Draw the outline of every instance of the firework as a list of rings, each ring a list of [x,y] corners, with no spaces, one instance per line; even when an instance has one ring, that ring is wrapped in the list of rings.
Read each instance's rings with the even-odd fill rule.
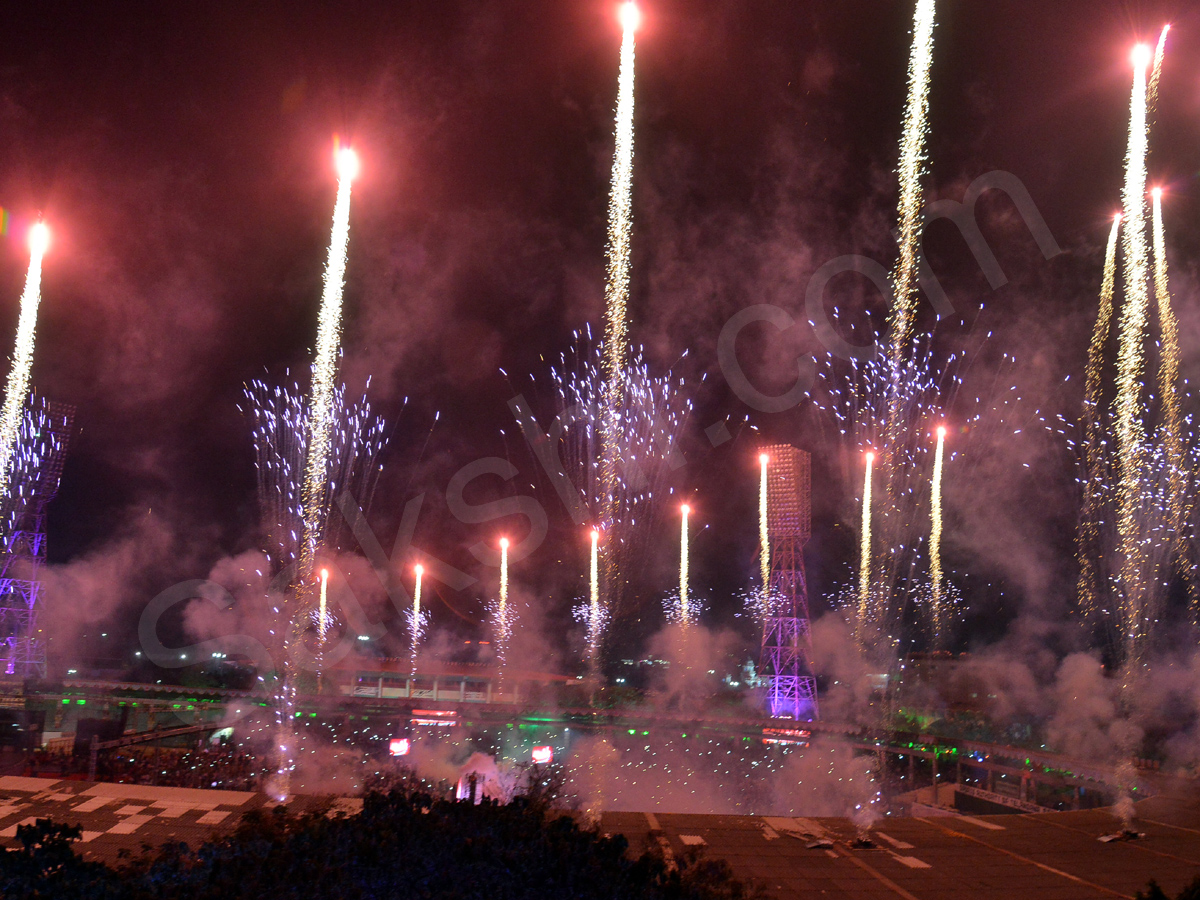
[[[1095,616],[1100,610],[1099,582],[1096,565],[1099,547],[1101,505],[1106,489],[1104,442],[1100,402],[1104,348],[1107,341],[1112,317],[1116,270],[1116,257],[1122,214],[1117,214],[1114,218],[1107,245],[1099,309],[1087,358],[1084,408],[1085,448],[1083,483],[1083,505],[1078,541],[1078,556],[1080,571],[1078,590],[1080,606],[1086,616]]]
[[[1148,297],[1148,261],[1145,214],[1147,136],[1147,69],[1151,61],[1151,50],[1145,45],[1138,45],[1133,52],[1134,79],[1131,100],[1129,137],[1123,198],[1124,208],[1124,269],[1125,304],[1120,322],[1116,410],[1116,429],[1119,483],[1118,500],[1118,530],[1121,541],[1121,580],[1124,597],[1120,630],[1127,647],[1127,658],[1130,662],[1139,651],[1148,623],[1145,616],[1146,593],[1143,579],[1143,555],[1137,527],[1138,505],[1142,474],[1143,431],[1141,390]]]
[[[20,299],[20,308],[12,367],[6,383],[3,409],[0,413],[0,496],[6,495],[10,487],[14,456],[24,418],[34,352],[37,317],[41,296],[42,261],[49,242],[49,229],[40,221],[30,229],[29,238],[30,260],[23,292]]]
[[[424,567],[419,564],[414,567],[415,583],[413,597],[413,605],[409,622],[411,642],[411,671],[414,676],[417,670],[417,659],[426,621],[426,616],[421,607],[422,587]]]
[[[894,276],[894,303],[891,313],[891,348],[893,360],[898,360],[906,351],[911,341],[916,302],[923,201],[921,182],[928,126],[930,73],[933,55],[933,33],[935,21],[935,0],[917,0],[914,19],[908,78],[908,99],[904,115],[898,172],[900,185],[899,214],[900,253]]]
[[[1161,337],[1159,380],[1164,436],[1170,469],[1176,481],[1172,495],[1170,521],[1174,532],[1181,534],[1187,517],[1183,479],[1183,426],[1179,400],[1180,356],[1178,328],[1171,301],[1162,210],[1162,189],[1156,188],[1152,191],[1153,211],[1154,285],[1159,317]]]
[[[298,561],[304,526],[301,496],[310,429],[310,412],[303,393],[295,383],[287,387],[273,387],[257,379],[246,386],[244,411],[251,419],[256,460],[258,498],[266,542],[277,572]],[[325,476],[329,496],[349,490],[365,513],[370,509],[380,470],[378,459],[385,440],[386,421],[374,415],[365,395],[352,404],[346,400],[344,387],[337,386],[328,416],[333,425]],[[338,548],[343,541],[344,522],[327,510],[316,535],[319,546]]]
[[[1159,85],[1165,53],[1165,44],[1171,28],[1171,24],[1166,24],[1162,30],[1155,49],[1150,77],[1147,90],[1147,112],[1149,117],[1153,117],[1157,105]]]
[[[688,522],[690,507],[685,503],[681,508],[681,533],[680,558],[679,595],[681,622],[685,627],[690,624],[688,601],[689,557],[688,546]]]
[[[640,348],[632,348],[621,379],[623,394],[615,439],[620,450],[612,483],[604,464],[604,428],[607,386],[603,373],[604,345],[592,343],[589,332],[576,335],[574,352],[563,355],[549,373],[558,418],[550,427],[565,471],[582,498],[576,520],[579,525],[590,519],[603,534],[599,573],[599,602],[603,609],[596,626],[602,630],[612,621],[636,612],[622,573],[638,570],[644,563],[650,536],[654,535],[662,509],[661,501],[668,493],[668,473],[684,463],[678,445],[692,407],[684,380],[668,372],[662,376],[651,375]]]
[[[943,575],[941,553],[942,529],[942,479],[946,430],[945,426],[939,426],[936,433],[937,439],[931,491],[930,574],[930,607],[933,636],[935,644],[945,640],[946,617],[943,607]]]
[[[618,466],[624,450],[621,418],[625,399],[628,350],[627,302],[629,293],[632,220],[633,131],[635,33],[641,17],[636,4],[629,1],[621,7],[620,16],[623,33],[620,55],[614,153],[610,189],[605,298],[605,321],[603,366],[603,402],[600,419],[601,439],[602,520],[607,528],[618,516]],[[606,541],[603,561],[606,594],[617,588],[619,541]]]
[[[859,605],[857,618],[860,644],[865,636],[865,626],[871,616],[872,523],[872,474],[875,458],[874,452],[866,452],[865,457],[865,467],[860,538],[859,593]]]
[[[327,637],[328,628],[327,605],[327,597],[329,573],[327,568],[320,569],[320,586],[318,619],[317,620],[318,634],[321,642],[324,643]]]
[[[314,562],[329,504],[328,471],[335,421],[333,414],[337,390],[336,377],[341,328],[342,303],[349,233],[349,217],[352,180],[357,173],[357,157],[353,150],[341,149],[337,155],[338,188],[320,310],[308,407],[308,440],[301,500],[303,533],[300,548],[298,585],[306,580]]]
[[[513,624],[512,613],[508,600],[509,586],[508,559],[509,540],[505,537],[499,540],[500,554],[500,572],[499,597],[491,610],[493,622],[494,639],[496,646],[496,656],[500,664],[501,677],[507,660],[507,653]]]
[[[600,642],[602,638],[602,612],[600,604],[599,565],[599,544],[600,532],[594,528],[591,532],[589,575],[589,601],[587,627],[588,658],[592,666],[598,665],[598,654]]]
[[[760,469],[759,498],[759,554],[761,598],[760,603],[761,610],[759,615],[765,625],[771,607],[770,600],[771,589],[770,576],[771,567],[768,516],[768,477],[769,455],[764,453],[759,455]]]

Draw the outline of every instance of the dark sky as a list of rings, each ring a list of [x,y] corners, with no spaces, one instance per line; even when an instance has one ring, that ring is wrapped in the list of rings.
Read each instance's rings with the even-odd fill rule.
[[[451,601],[469,614],[492,579],[464,550],[514,522],[470,527],[454,521],[442,499],[451,474],[480,456],[510,457],[521,477],[480,491],[528,493],[538,468],[513,431],[507,401],[519,390],[550,411],[528,378],[569,346],[572,330],[600,322],[607,195],[619,35],[610,1],[243,4],[23,4],[6,10],[0,83],[0,202],[15,222],[0,246],[0,334],[12,334],[26,259],[22,228],[41,211],[53,228],[33,378],[37,391],[78,406],[78,431],[50,522],[54,619],[95,635],[98,623],[128,637],[146,600],[176,579],[205,576],[217,562],[259,546],[249,425],[236,408],[246,379],[307,370],[335,188],[329,160],[334,134],[359,149],[364,171],[354,190],[345,326],[346,376],[395,426],[371,523],[389,547],[405,498],[427,491],[417,543],[485,580]],[[740,421],[816,453],[815,536],[809,550],[816,610],[847,570],[855,486],[820,414],[807,407],[776,415],[755,414],[731,394],[716,364],[716,336],[731,314],[754,303],[775,303],[804,323],[803,292],[814,269],[842,253],[861,253],[891,265],[896,161],[913,4],[909,1],[653,0],[638,41],[632,333],[659,372],[672,365],[696,386],[697,409],[684,444],[689,458],[670,486],[698,498],[695,583],[709,588],[717,621],[732,621],[732,592],[753,574],[755,436]],[[1017,386],[1029,413],[1075,413],[1082,367],[1109,218],[1119,199],[1129,99],[1129,47],[1174,22],[1153,138],[1152,177],[1169,185],[1168,226],[1188,376],[1196,361],[1197,174],[1200,164],[1200,10],[1185,2],[943,2],[936,36],[928,190],[958,200],[972,179],[996,169],[1016,174],[1066,253],[1047,262],[1002,196],[981,202],[982,224],[1010,280],[993,291],[950,224],[932,226],[926,249],[956,308],[935,336],[942,353],[993,332],[964,390],[987,394],[999,378]],[[987,636],[1021,611],[1055,620],[1065,609],[1075,511],[1069,459],[1036,429],[1018,439],[981,438],[971,478],[947,486],[955,579],[988,581],[963,640]],[[536,595],[577,593],[586,547],[543,491],[556,531],[514,576]],[[807,324],[774,339],[762,332],[746,351],[759,386],[786,385],[798,356],[822,351]],[[667,591],[673,577],[674,529],[664,527],[644,576],[646,593]],[[701,430],[728,415],[738,439],[712,450]],[[880,305],[851,281],[839,282],[841,306]],[[998,371],[1003,352],[1019,361]]]

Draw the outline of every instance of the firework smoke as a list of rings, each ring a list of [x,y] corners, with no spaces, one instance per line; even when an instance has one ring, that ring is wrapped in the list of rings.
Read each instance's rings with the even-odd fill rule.
[[[6,383],[3,409],[0,413],[0,496],[6,495],[10,489],[14,457],[24,417],[34,353],[37,317],[41,296],[42,259],[49,243],[49,229],[40,221],[30,229],[29,238],[30,260],[23,292],[20,299],[20,310],[12,366]]]

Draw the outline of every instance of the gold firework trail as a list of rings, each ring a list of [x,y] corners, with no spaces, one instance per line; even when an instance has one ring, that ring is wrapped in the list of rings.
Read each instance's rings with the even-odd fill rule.
[[[1138,527],[1143,451],[1142,386],[1148,295],[1149,264],[1146,236],[1147,76],[1152,54],[1147,46],[1139,45],[1134,52],[1134,79],[1131,100],[1129,139],[1123,195],[1124,213],[1124,266],[1125,304],[1120,323],[1116,410],[1116,429],[1119,477],[1118,520],[1121,548],[1121,581],[1124,595],[1120,631],[1126,650],[1126,664],[1137,662],[1147,630],[1147,600],[1140,532]]]
[[[889,314],[889,343],[886,351],[891,369],[887,410],[880,461],[883,474],[883,522],[890,527],[881,542],[880,553],[896,543],[895,527],[898,517],[892,513],[897,503],[899,454],[905,436],[915,425],[905,416],[904,391],[899,381],[912,339],[916,314],[919,260],[923,226],[923,194],[921,181],[926,155],[930,87],[936,13],[934,0],[917,0],[914,16],[908,75],[908,97],[904,113],[898,172],[899,187],[898,216],[899,255],[892,278],[894,293],[893,304]]]
[[[621,454],[621,419],[625,390],[625,374],[628,352],[627,304],[629,292],[632,219],[632,202],[635,33],[640,18],[636,4],[628,2],[621,9],[623,36],[620,54],[614,152],[609,199],[603,372],[604,382],[604,407],[601,412],[601,471],[603,500],[602,521],[609,528],[617,514],[618,464]],[[605,582],[611,584],[615,579],[613,555],[617,549],[615,543],[608,542],[605,554]]]
[[[301,493],[303,538],[300,549],[300,567],[297,584],[305,584],[311,576],[329,497],[327,484],[331,439],[334,424],[332,413],[336,392],[337,353],[340,341],[342,304],[349,232],[351,185],[358,162],[352,150],[341,150],[337,158],[339,180],[318,325],[309,402],[310,421],[303,488]]]
[[[900,252],[894,275],[894,304],[890,313],[891,350],[894,363],[902,357],[911,341],[917,296],[917,281],[922,223],[923,196],[921,186],[921,177],[925,158],[935,15],[935,0],[918,0],[915,12],[908,76],[908,98],[904,116],[900,158],[898,170],[900,191],[898,211],[899,219]]]
[[[1148,88],[1147,111],[1149,119],[1153,117],[1156,110],[1158,98],[1158,90],[1161,76],[1162,66],[1165,55],[1165,43],[1172,25],[1166,24],[1162,30],[1155,50]]]
[[[942,516],[942,478],[946,428],[940,425],[937,429],[937,439],[931,493],[930,573],[931,591],[931,610],[933,635],[935,646],[944,640],[946,627],[943,591],[943,575],[941,553],[941,546],[943,525]]]
[[[1122,217],[1119,213],[1114,218],[1107,245],[1099,308],[1087,359],[1084,410],[1085,437],[1084,494],[1077,552],[1080,569],[1078,600],[1084,615],[1091,618],[1101,610],[1099,577],[1097,571],[1097,560],[1101,551],[1099,522],[1105,487],[1103,430],[1101,419],[1101,385],[1104,350],[1111,324],[1115,284],[1117,248]]]
[[[0,413],[0,497],[6,496],[9,490],[13,459],[28,394],[35,343],[37,317],[41,296],[42,259],[49,243],[49,230],[43,223],[38,222],[29,231],[30,260],[23,292],[21,296],[13,362],[6,384],[3,409]]]
[[[1162,189],[1152,190],[1153,209],[1154,287],[1159,316],[1161,345],[1159,376],[1164,436],[1169,473],[1169,495],[1168,528],[1174,544],[1175,563],[1186,575],[1193,604],[1197,601],[1198,593],[1194,569],[1190,563],[1190,550],[1184,532],[1190,517],[1191,507],[1184,448],[1182,415],[1179,402],[1180,354],[1178,327],[1171,300],[1162,208]]]

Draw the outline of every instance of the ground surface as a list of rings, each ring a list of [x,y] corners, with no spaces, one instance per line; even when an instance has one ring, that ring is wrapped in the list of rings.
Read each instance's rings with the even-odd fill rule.
[[[1138,804],[1138,827],[1147,837],[1130,843],[1101,843],[1097,838],[1116,829],[1107,810],[1030,815],[956,816],[884,819],[872,832],[878,849],[852,850],[855,829],[848,820],[629,813],[606,813],[601,820],[602,831],[625,834],[636,852],[655,842],[679,857],[690,847],[702,847],[711,856],[726,859],[739,877],[755,880],[780,898],[846,897],[867,900],[949,900],[953,898],[1056,900],[1131,896],[1154,877],[1172,894],[1200,873],[1200,790],[1186,784]],[[14,845],[17,825],[43,817],[82,826],[85,835],[78,848],[86,857],[115,863],[122,849],[136,853],[144,846],[182,840],[195,847],[212,834],[230,827],[243,812],[269,804],[263,794],[67,781],[5,776],[0,777],[0,844]],[[341,800],[337,807],[351,814],[359,807],[359,801]],[[831,845],[810,847],[821,837]]]

